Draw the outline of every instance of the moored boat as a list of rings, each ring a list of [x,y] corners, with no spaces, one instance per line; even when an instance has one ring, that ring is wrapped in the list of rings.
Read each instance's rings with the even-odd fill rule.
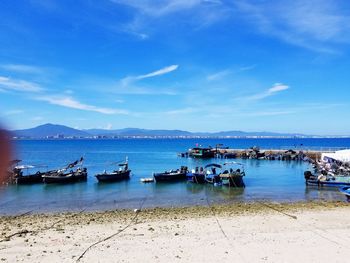
[[[57,183],[61,184],[68,183],[72,183],[82,181],[86,181],[87,179],[87,169],[82,167],[83,161],[83,157],[81,157],[80,160],[76,160],[75,162],[69,164],[65,167],[64,168],[46,173],[42,176],[43,180],[43,182],[48,184],[53,183]],[[73,168],[77,166],[79,166],[77,165],[81,166],[76,169]]]
[[[345,195],[348,201],[350,201],[350,186],[345,186],[347,187],[342,187],[338,190]]]
[[[76,171],[71,170],[68,172],[61,170],[56,171],[56,172],[44,174],[42,177],[43,177],[43,182],[48,184],[55,183],[63,184],[66,183],[72,183],[82,181],[86,181],[87,179],[87,169],[85,168],[79,168],[75,170]]]
[[[220,164],[212,163],[213,164],[209,164],[204,167],[206,171],[205,180],[207,183],[217,185],[221,185],[221,179],[219,175],[220,173],[217,172],[217,169],[222,169],[222,167]]]
[[[222,165],[224,170],[223,172],[219,174],[219,176],[221,180],[222,185],[226,185],[230,187],[245,187],[244,180],[243,182],[243,178],[245,175],[244,168],[243,164],[235,162],[227,162]],[[239,166],[239,168],[237,169],[233,169],[232,167],[234,166]]]
[[[189,150],[189,156],[190,156],[194,158],[204,158],[202,159],[209,158],[213,158],[215,155],[215,153],[213,149],[212,148],[208,148],[196,147]]]
[[[131,171],[128,167],[128,160],[126,157],[126,161],[123,163],[118,163],[119,168],[120,166],[119,170],[114,170],[113,172],[107,173],[105,170],[103,173],[95,175],[99,182],[112,182],[130,179],[130,175]]]
[[[314,175],[309,171],[305,171],[307,172],[304,172],[305,181],[306,185],[323,186],[338,186],[336,187],[343,186],[350,186],[350,176],[345,176],[326,174]]]
[[[186,180],[187,168],[188,167],[183,166],[179,169],[175,170],[166,171],[162,173],[153,173],[153,176],[156,182],[168,182],[177,181]]]
[[[193,169],[186,174],[187,181],[198,184],[202,184],[205,183],[205,171],[202,166],[201,168],[195,167],[197,168]]]
[[[33,170],[45,166],[29,165],[21,165],[13,168],[11,178],[12,183],[19,184],[17,185],[27,184],[31,184],[42,183],[43,181],[43,175],[50,172],[43,172],[39,171],[33,172]],[[24,169],[27,172],[23,172]]]

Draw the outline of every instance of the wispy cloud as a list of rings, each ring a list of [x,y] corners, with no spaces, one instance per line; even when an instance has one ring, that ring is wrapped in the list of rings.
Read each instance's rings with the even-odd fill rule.
[[[208,81],[212,81],[221,79],[230,74],[232,71],[228,69],[224,70],[208,75],[207,78]]]
[[[149,37],[149,34],[144,32],[153,32],[162,28],[172,26],[173,22],[169,23],[165,22],[159,24],[160,20],[165,21],[169,18],[173,20],[173,16],[178,15],[182,17],[177,22],[183,22],[188,30],[188,25],[191,25],[194,30],[208,26],[216,22],[226,18],[229,14],[229,7],[219,0],[166,0],[160,1],[146,0],[142,1],[136,0],[111,0],[111,2],[129,7],[134,9],[134,16],[131,22],[126,25],[124,32],[128,32],[133,35],[140,37],[140,39],[145,39]]]
[[[271,110],[269,111],[258,111],[247,113],[242,112],[241,115],[244,116],[254,117],[261,116],[272,116],[287,115],[296,113],[296,111],[292,110]]]
[[[281,83],[275,83],[272,87],[267,90],[263,92],[259,93],[249,96],[237,98],[237,100],[260,100],[274,95],[282,91],[289,89],[289,86],[286,85]]]
[[[208,75],[206,78],[209,81],[220,80],[232,74],[238,74],[241,72],[252,70],[257,66],[255,65],[251,65],[247,66],[243,66],[235,69],[234,68],[230,68],[219,71]]]
[[[135,81],[144,79],[158,76],[166,74],[176,70],[179,66],[177,65],[172,65],[163,68],[146,74],[135,76],[129,76],[121,80],[121,83],[125,86],[130,83]]]
[[[0,76],[0,88],[4,89],[5,90],[22,91],[25,92],[39,92],[43,90],[38,84],[31,82],[23,80],[17,79],[13,79],[6,77]]]
[[[90,111],[106,114],[128,114],[127,110],[122,110],[106,108],[99,107],[82,103],[71,97],[63,96],[40,96],[35,98],[36,100],[45,101],[51,104],[56,105],[57,105],[69,108],[77,109],[81,110]]]
[[[259,32],[268,35],[278,38],[290,44],[299,46],[321,52],[335,52],[328,44],[350,42],[350,28],[348,24],[350,17],[344,12],[340,2],[334,1],[312,0],[308,1],[298,0],[286,0],[278,2],[269,3],[263,2],[254,2],[242,0],[234,3],[239,12],[243,14],[242,16],[252,24],[256,26]]]
[[[173,110],[168,111],[164,112],[164,114],[171,115],[172,115],[189,114],[194,113],[199,111],[198,108],[197,108],[187,107],[189,108],[184,108]]]
[[[160,88],[156,90],[153,88],[143,87],[137,86],[136,87],[135,82],[145,79],[151,78],[167,74],[174,71],[178,69],[179,65],[171,65],[166,67],[165,67],[155,71],[145,74],[134,76],[128,76],[120,80],[118,88],[114,89],[114,92],[116,92],[120,94],[137,94],[142,95],[142,94],[146,95],[151,94],[176,95],[174,91],[167,89]]]
[[[203,3],[207,2],[209,3],[210,1],[194,0],[170,0],[156,1],[148,0],[144,1],[134,0],[110,0],[113,2],[120,4],[126,5],[131,7],[146,15],[154,17],[158,17],[185,10],[191,9],[198,6]],[[220,1],[216,1],[217,4],[221,3]]]
[[[269,89],[268,89],[267,93],[270,94],[271,94],[281,91],[289,89],[289,86],[285,85],[281,83],[275,83],[274,86]]]
[[[179,66],[177,65],[171,65],[155,71],[144,75],[140,75],[135,77],[135,79],[139,80],[142,79],[158,76],[166,74],[176,70]]]
[[[36,116],[30,119],[33,121],[42,121],[44,118],[41,116]]]
[[[125,82],[115,87],[114,85],[112,92],[113,93],[121,95],[165,95],[172,96],[177,95],[177,92],[170,88],[165,88],[163,87],[153,88],[136,86],[130,83],[125,83]]]
[[[0,68],[6,70],[6,71],[22,73],[39,74],[43,73],[43,69],[39,67],[27,65],[19,64],[2,64],[1,66],[0,64]]]
[[[257,65],[255,64],[253,65],[243,66],[239,68],[239,72],[248,71],[255,69]]]
[[[2,115],[7,116],[15,115],[24,113],[24,111],[20,109],[13,109],[15,110],[10,110],[3,113]]]

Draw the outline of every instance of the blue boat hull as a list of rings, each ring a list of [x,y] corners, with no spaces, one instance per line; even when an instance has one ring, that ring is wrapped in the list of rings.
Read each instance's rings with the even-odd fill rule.
[[[185,176],[187,177],[187,181],[194,183],[201,184],[205,183],[205,174],[193,173],[189,173]]]
[[[327,181],[311,180],[306,180],[306,185],[323,186],[350,186],[350,182],[331,181]]]
[[[350,201],[350,186],[345,186],[347,187],[342,187],[338,190],[345,195],[348,201]]]

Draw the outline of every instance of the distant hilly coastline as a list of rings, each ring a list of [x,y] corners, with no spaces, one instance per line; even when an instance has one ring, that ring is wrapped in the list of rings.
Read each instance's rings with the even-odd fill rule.
[[[128,128],[112,130],[102,129],[90,129],[82,130],[76,129],[62,125],[52,124],[49,123],[28,129],[17,130],[13,130],[12,133],[13,138],[25,139],[56,138],[116,138],[125,137],[150,138],[148,137],[157,138],[172,137],[176,138],[180,137],[181,138],[201,137],[206,138],[211,137],[234,138],[238,137],[242,138],[257,137],[315,137],[310,135],[286,133],[264,132],[255,132],[233,131],[211,132],[193,132],[178,130],[157,130],[133,128]]]

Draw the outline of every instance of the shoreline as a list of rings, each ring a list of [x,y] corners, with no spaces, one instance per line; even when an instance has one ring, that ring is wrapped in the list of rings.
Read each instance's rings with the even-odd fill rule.
[[[162,215],[168,215],[180,213],[185,216],[190,214],[200,216],[207,215],[211,213],[213,209],[220,214],[230,214],[234,213],[241,214],[259,213],[269,211],[271,207],[285,211],[309,209],[318,209],[342,207],[348,207],[349,203],[344,199],[344,201],[336,200],[331,200],[289,201],[291,202],[283,201],[260,201],[256,200],[248,201],[238,201],[230,203],[210,203],[210,206],[206,205],[194,205],[163,207],[164,206],[146,207],[141,209],[137,208],[126,208],[99,210],[91,210],[83,209],[79,211],[60,211],[38,212],[29,211],[22,214],[8,215],[0,215],[0,222],[5,219],[11,220],[16,218],[35,217],[41,216],[48,217],[64,216],[68,215],[72,216],[85,215],[101,215],[106,214],[111,215],[116,214],[120,216],[123,215],[128,215],[135,213],[135,209],[139,210],[143,214],[154,215],[152,214]]]
[[[109,208],[103,209],[91,209],[87,207],[80,209],[70,210],[42,211],[30,210],[22,213],[12,214],[10,213],[0,214],[0,224],[2,219],[13,219],[26,217],[30,217],[45,216],[43,217],[72,215],[77,216],[81,214],[84,215],[94,215],[107,214],[130,215],[136,210],[138,210],[148,214],[165,214],[180,213],[184,215],[192,214],[201,216],[209,214],[213,208],[220,214],[235,213],[239,214],[248,213],[254,213],[265,212],[272,208],[271,207],[284,211],[306,209],[316,209],[340,207],[347,207],[349,205],[344,196],[344,200],[328,200],[324,199],[318,200],[296,200],[292,201],[278,200],[242,200],[230,202],[212,202],[200,204],[191,204],[167,206],[145,206],[141,199],[140,201],[141,205],[135,206],[131,208],[122,207],[113,209]]]
[[[299,262],[293,256],[296,251],[292,249],[286,249],[286,244],[299,249],[307,262],[328,262],[330,257],[315,257],[314,247],[318,246],[317,253],[334,245],[334,250],[327,251],[333,260],[345,256],[350,257],[350,250],[344,250],[345,245],[341,238],[350,234],[347,217],[350,212],[349,203],[338,201],[312,201],[310,202],[284,203],[267,202],[239,203],[233,204],[171,208],[148,208],[137,211],[125,209],[94,212],[37,214],[18,216],[0,216],[0,260],[7,262],[23,261],[28,262],[96,262],[102,260],[108,262],[130,262],[151,261],[210,262],[220,259],[224,262],[231,262],[235,259],[244,262]],[[312,253],[307,253],[308,243],[314,244]],[[256,253],[251,253],[252,249],[258,249]]]

